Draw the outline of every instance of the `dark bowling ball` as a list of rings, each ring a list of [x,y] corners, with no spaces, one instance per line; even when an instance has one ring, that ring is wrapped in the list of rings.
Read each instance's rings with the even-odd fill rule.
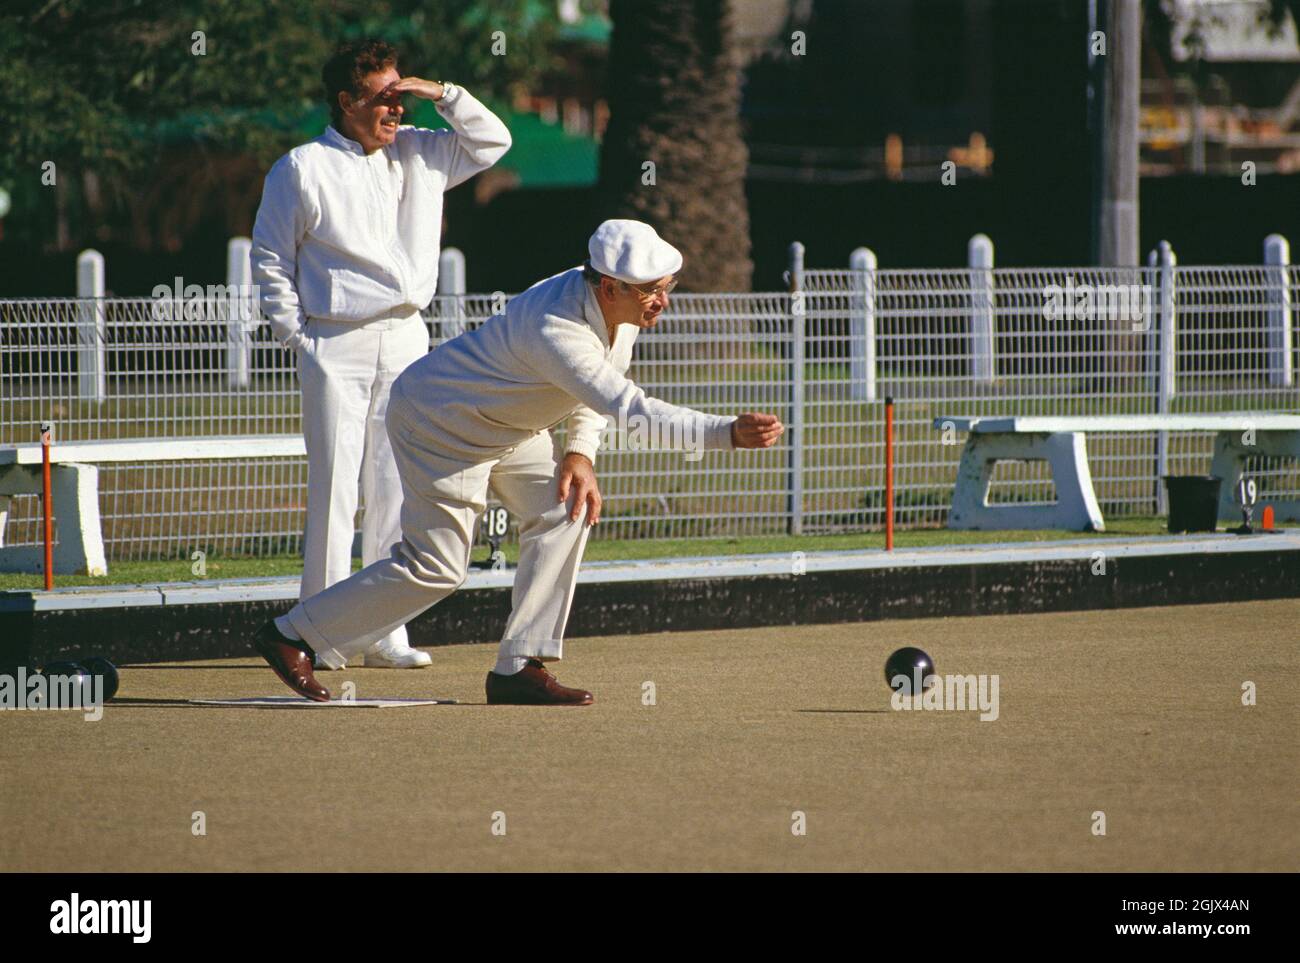
[[[47,680],[48,704],[51,708],[79,708],[90,704],[92,693],[90,675],[81,663],[62,661],[47,663],[42,669]],[[74,687],[79,687],[81,691],[80,702],[74,693]],[[59,681],[64,678],[71,679],[67,684]]]
[[[904,647],[891,654],[887,660],[885,668],[885,677],[889,686],[905,695],[913,695],[918,671],[920,675],[922,689],[929,689],[937,680],[933,660],[924,651],[914,647]],[[900,676],[905,677],[905,681],[899,680],[897,686],[894,681]]]
[[[116,694],[119,688],[119,675],[115,666],[105,658],[99,657],[93,657],[82,661],[82,665],[92,677],[98,676],[102,678],[102,698],[105,702],[112,699]]]

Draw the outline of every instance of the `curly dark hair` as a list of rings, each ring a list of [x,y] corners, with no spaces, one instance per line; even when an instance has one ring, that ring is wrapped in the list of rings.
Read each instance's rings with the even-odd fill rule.
[[[338,44],[322,69],[322,78],[326,100],[330,108],[332,123],[337,126],[343,114],[338,102],[338,93],[345,91],[355,97],[359,95],[364,77],[372,73],[383,71],[397,65],[397,51],[393,46],[380,39],[369,39],[346,41]]]

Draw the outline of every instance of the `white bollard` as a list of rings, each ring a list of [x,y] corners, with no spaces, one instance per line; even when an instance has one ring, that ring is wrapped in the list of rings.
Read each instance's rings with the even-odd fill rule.
[[[973,236],[968,243],[968,266],[970,270],[972,311],[971,315],[970,354],[972,361],[972,377],[977,382],[990,383],[994,381],[994,290],[993,277],[994,255],[993,241],[986,235],[981,233]]]
[[[439,259],[439,271],[437,287],[437,294],[454,294],[461,295],[466,293],[466,262],[463,252],[456,248],[450,247],[442,250]]]
[[[1268,371],[1269,385],[1289,388],[1294,384],[1292,312],[1292,303],[1289,279],[1290,256],[1288,239],[1279,234],[1271,234],[1264,241],[1264,262],[1267,267],[1268,289],[1267,302],[1269,306],[1267,315]]]
[[[252,330],[256,322],[258,307],[251,296],[252,278],[250,254],[252,241],[244,236],[229,239],[227,253],[227,319],[226,323],[227,337],[226,366],[228,386],[235,388],[248,388],[251,382],[251,364]]]
[[[854,288],[850,311],[850,397],[856,401],[875,401],[877,397],[876,342],[876,281],[877,257],[869,248],[859,247],[851,253],[849,262]]]
[[[442,330],[434,333],[439,340],[454,338],[464,332],[466,312],[463,297],[466,293],[466,262],[463,252],[456,248],[450,247],[442,250],[439,259],[439,269],[437,287],[437,295],[454,297],[449,311],[443,315]]]
[[[1177,259],[1168,241],[1161,240],[1155,254],[1155,265],[1158,269],[1160,292],[1159,379],[1158,412],[1163,414],[1171,411],[1172,401],[1176,394],[1177,374],[1177,356],[1176,352],[1177,334],[1175,271]]]
[[[1177,372],[1176,340],[1177,336],[1175,270],[1177,259],[1169,242],[1162,240],[1148,258],[1148,265],[1155,268],[1159,292],[1158,310],[1159,314],[1158,335],[1158,353],[1157,360],[1158,380],[1157,411],[1160,415],[1170,413],[1176,392]],[[1165,516],[1168,512],[1167,492],[1161,478],[1169,473],[1169,454],[1168,431],[1157,432],[1156,457],[1157,467],[1156,488],[1157,514]]]
[[[77,298],[82,300],[77,309],[77,323],[78,395],[80,399],[102,403],[106,397],[106,319],[103,301],[105,286],[105,262],[101,253],[89,248],[77,257]]]
[[[788,533],[792,535],[802,535],[804,494],[803,465],[805,378],[806,335],[805,247],[797,240],[788,247],[788,280],[791,296],[791,405],[787,431],[789,456]]]

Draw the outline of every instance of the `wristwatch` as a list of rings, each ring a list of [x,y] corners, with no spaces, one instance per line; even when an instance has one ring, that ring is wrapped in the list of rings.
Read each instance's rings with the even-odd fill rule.
[[[456,90],[455,85],[448,81],[440,81],[437,82],[443,87],[442,96],[438,99],[437,103],[449,102],[449,99],[453,97]]]

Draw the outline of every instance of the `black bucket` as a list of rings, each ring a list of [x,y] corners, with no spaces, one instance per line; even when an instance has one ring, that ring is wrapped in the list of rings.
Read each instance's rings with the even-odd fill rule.
[[[1214,532],[1217,526],[1218,506],[1222,479],[1218,476],[1163,476],[1167,487],[1169,508],[1168,531],[1172,533],[1191,532]]]

